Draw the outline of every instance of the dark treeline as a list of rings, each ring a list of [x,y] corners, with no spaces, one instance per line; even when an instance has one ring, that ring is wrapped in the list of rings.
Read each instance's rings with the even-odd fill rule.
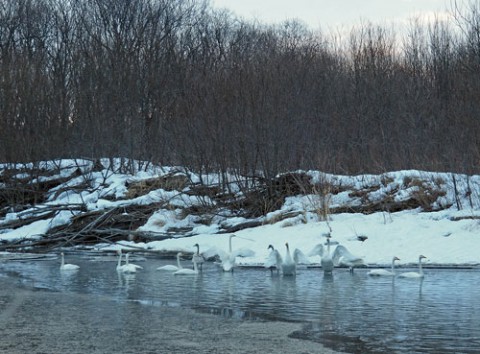
[[[237,171],[243,174],[270,177],[280,172],[297,169],[314,169],[335,173],[374,173],[412,168],[426,170],[480,173],[480,14],[476,4],[455,13],[449,23],[439,21],[426,27],[412,22],[408,33],[400,39],[390,30],[368,24],[353,30],[347,38],[337,39],[321,35],[294,21],[272,26],[242,21],[227,12],[213,10],[208,2],[189,0],[0,0],[0,162],[22,162],[72,157],[122,157],[185,166],[196,171]]]

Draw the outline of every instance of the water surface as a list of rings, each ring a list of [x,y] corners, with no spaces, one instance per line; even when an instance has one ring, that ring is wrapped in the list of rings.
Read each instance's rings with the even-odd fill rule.
[[[62,293],[74,293],[111,299],[119,304],[133,302],[148,307],[182,307],[220,315],[226,318],[298,322],[303,324],[303,330],[292,333],[292,337],[324,343],[337,350],[349,352],[380,353],[480,353],[480,271],[476,269],[427,269],[424,280],[408,279],[373,278],[368,276],[365,269],[357,269],[353,275],[344,269],[336,269],[333,276],[326,276],[317,268],[300,269],[296,277],[281,277],[259,268],[237,268],[233,273],[224,273],[215,264],[205,263],[203,273],[193,276],[174,276],[171,272],[157,271],[157,267],[176,262],[149,258],[145,261],[136,261],[145,268],[134,275],[117,274],[115,258],[92,257],[88,256],[76,257],[69,255],[67,261],[80,265],[80,271],[66,274],[59,271],[59,260],[48,261],[0,262],[0,276],[16,279],[24,286]]]

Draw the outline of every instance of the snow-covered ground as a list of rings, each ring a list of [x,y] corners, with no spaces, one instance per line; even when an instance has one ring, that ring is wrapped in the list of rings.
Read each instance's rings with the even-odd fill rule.
[[[415,210],[389,214],[375,213],[370,215],[352,214],[331,215],[332,239],[345,246],[353,254],[363,257],[367,265],[390,265],[393,255],[401,259],[396,265],[417,263],[420,253],[427,257],[423,264],[442,265],[480,265],[480,221],[474,220],[450,221],[450,217],[460,213],[444,212],[421,213]],[[288,242],[291,250],[298,248],[307,255],[317,243],[325,243],[326,239],[324,235],[329,231],[325,222],[313,221],[284,227],[282,223],[257,227],[236,232],[239,237],[232,240],[233,248],[249,248],[256,252],[254,257],[237,258],[237,263],[245,265],[262,265],[269,253],[267,249],[270,244],[281,251],[282,256],[286,250],[285,243]],[[193,237],[156,241],[145,244],[122,242],[125,246],[129,245],[140,246],[154,250],[175,250],[193,252],[195,242],[200,245],[202,251],[216,246],[228,250],[229,234],[216,234],[204,233]],[[357,235],[364,235],[369,238],[363,242],[357,240]],[[319,256],[310,257],[311,263],[319,263]],[[114,249],[118,246],[106,246]]]
[[[392,197],[398,200],[415,191],[415,184],[407,188],[397,188],[408,177],[409,181],[417,175],[440,186],[446,192],[433,203],[433,211],[423,212],[420,208],[395,212],[375,212],[370,214],[352,213],[329,214],[329,222],[320,220],[314,209],[318,202],[316,195],[287,197],[282,209],[258,219],[263,225],[234,232],[238,237],[233,239],[233,248],[250,248],[256,253],[253,257],[238,258],[237,263],[244,265],[261,265],[267,257],[270,243],[284,255],[286,241],[292,251],[297,247],[307,255],[316,244],[325,242],[325,236],[331,227],[332,239],[347,247],[351,253],[363,257],[367,265],[389,265],[393,256],[400,257],[399,266],[416,263],[420,254],[426,255],[425,265],[480,265],[480,205],[480,177],[459,175],[429,173],[417,171],[404,171],[388,173],[381,176],[332,176],[313,171],[307,171],[314,181],[320,178],[327,178],[349,188],[366,189],[375,181],[388,179],[388,183],[381,184],[382,188],[372,188],[369,193],[369,200],[391,193]],[[198,216],[184,215],[182,207],[216,202],[204,196],[192,196],[181,191],[153,190],[144,195],[129,199],[123,198],[128,190],[128,183],[160,176],[179,170],[171,167],[152,167],[134,174],[113,173],[111,169],[88,173],[89,188],[83,189],[68,188],[85,182],[85,175],[74,178],[50,191],[48,201],[43,204],[21,212],[10,212],[0,219],[0,226],[25,217],[30,212],[40,213],[42,206],[61,205],[79,203],[84,204],[88,210],[100,210],[116,206],[141,205],[168,200],[168,208],[157,210],[139,230],[146,232],[161,232],[168,227],[191,227],[193,236],[141,243],[123,241],[118,244],[100,244],[95,247],[106,250],[132,245],[139,249],[194,252],[194,244],[199,243],[201,252],[213,247],[228,249],[229,234],[219,233],[220,225],[234,225],[247,220],[233,215],[216,216],[210,225],[198,222]],[[0,240],[5,242],[26,238],[36,239],[53,227],[69,223],[74,214],[70,211],[60,211],[54,218],[36,221],[18,228],[0,228]],[[362,202],[346,190],[331,196],[330,208],[340,205],[357,205]],[[79,161],[61,160],[55,166],[62,165],[61,174],[68,177],[79,165]],[[276,222],[272,222],[279,213],[299,211],[298,215]],[[215,176],[202,176],[203,181],[215,182]],[[319,256],[312,256],[309,261],[319,263]],[[358,235],[369,237],[363,242],[357,240]],[[80,165],[86,168],[92,162],[84,161]],[[190,180],[195,180],[197,176],[189,174]],[[47,178],[59,178],[58,174]]]

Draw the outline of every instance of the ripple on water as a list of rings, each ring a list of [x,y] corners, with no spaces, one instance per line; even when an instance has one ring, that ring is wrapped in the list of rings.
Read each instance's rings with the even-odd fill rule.
[[[97,261],[69,256],[73,263],[80,265],[79,272],[66,275],[59,272],[59,261],[8,263],[1,264],[2,274],[19,279],[27,286],[62,292],[73,292],[108,297],[120,303],[135,301],[143,306],[188,307],[229,318],[301,322],[305,324],[303,330],[292,333],[292,337],[320,342],[338,351],[354,352],[362,347],[362,353],[408,353],[425,352],[448,353],[452,352],[469,353],[480,353],[480,272],[476,270],[438,270],[428,269],[424,280],[408,279],[375,278],[367,276],[365,269],[357,269],[353,275],[344,269],[336,269],[333,276],[324,276],[320,269],[302,269],[296,277],[280,277],[262,269],[238,269],[233,273],[225,273],[212,264],[205,264],[203,273],[193,276],[178,277],[169,272],[156,271],[157,267],[171,262],[150,259],[140,264],[145,268],[133,275],[120,274],[115,271],[116,264],[113,258],[109,261]]]

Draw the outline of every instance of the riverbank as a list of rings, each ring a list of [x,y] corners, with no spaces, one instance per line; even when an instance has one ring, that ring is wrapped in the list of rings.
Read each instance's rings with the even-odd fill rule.
[[[398,267],[410,267],[417,264],[419,255],[426,255],[425,266],[474,267],[480,266],[478,257],[480,220],[480,176],[418,171],[399,171],[376,175],[343,176],[326,174],[319,171],[298,171],[277,176],[269,181],[227,174],[221,180],[217,174],[197,174],[184,168],[138,164],[134,172],[126,173],[120,161],[103,160],[97,162],[86,160],[63,160],[25,165],[0,165],[0,251],[48,253],[77,249],[114,252],[120,248],[130,251],[149,252],[171,256],[179,252],[190,254],[197,249],[193,246],[198,243],[200,252],[212,254],[229,248],[229,235],[236,234],[232,247],[236,250],[248,248],[254,256],[236,259],[241,265],[262,266],[269,255],[269,244],[284,254],[286,241],[292,251],[297,248],[307,255],[319,243],[325,243],[327,235],[354,255],[363,259],[367,266],[389,266],[394,255],[399,258]],[[307,260],[314,265],[320,262],[317,254]]]

